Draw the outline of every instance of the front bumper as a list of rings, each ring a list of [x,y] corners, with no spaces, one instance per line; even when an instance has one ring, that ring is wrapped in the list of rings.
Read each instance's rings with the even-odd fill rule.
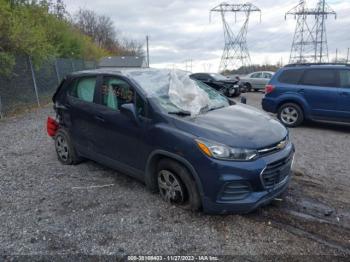
[[[220,214],[233,213],[237,213],[242,214],[249,213],[261,206],[267,205],[269,203],[275,198],[282,194],[283,192],[287,190],[290,179],[290,175],[287,181],[282,186],[275,190],[271,191],[252,192],[248,198],[239,201],[229,202],[224,203],[224,202],[218,203],[220,202],[214,202],[209,199],[205,199],[203,202],[203,211],[206,213]]]
[[[259,207],[267,204],[273,199],[282,194],[288,187],[289,182],[291,178],[291,172],[294,155],[294,147],[292,143],[289,143],[286,148],[278,152],[262,157],[257,160],[252,162],[240,163],[233,163],[229,161],[218,161],[214,166],[216,170],[215,174],[211,174],[211,177],[216,176],[216,181],[212,180],[209,187],[203,187],[204,194],[202,197],[203,211],[207,213],[223,214],[228,213],[248,213]],[[276,177],[276,181],[270,179],[274,176]],[[242,166],[237,168],[238,164],[242,164]]]

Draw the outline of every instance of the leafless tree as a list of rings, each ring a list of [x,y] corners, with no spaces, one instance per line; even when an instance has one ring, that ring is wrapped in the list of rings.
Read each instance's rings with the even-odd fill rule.
[[[126,39],[118,40],[118,35],[111,18],[103,15],[99,15],[95,12],[91,10],[84,9],[80,9],[73,19],[74,24],[80,31],[87,35],[91,37],[96,44],[105,49],[109,51],[115,55],[136,55],[141,56],[143,55],[142,44],[134,40]]]

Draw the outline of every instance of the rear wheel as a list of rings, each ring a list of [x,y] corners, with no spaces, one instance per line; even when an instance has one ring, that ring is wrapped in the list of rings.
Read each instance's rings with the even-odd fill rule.
[[[304,118],[303,112],[299,105],[298,105],[294,103],[286,103],[281,106],[278,111],[278,118],[285,126],[290,127],[294,127],[298,126],[303,122]]]
[[[194,211],[198,211],[201,205],[199,194],[195,182],[190,174],[185,167],[177,162],[170,159],[163,159],[158,163],[157,174],[157,178],[159,191],[161,196],[164,201],[177,205],[182,208]]]
[[[59,129],[56,134],[55,137],[55,147],[58,158],[58,160],[62,163],[66,165],[71,165],[79,163],[82,159],[78,156],[71,142],[70,137],[67,131],[63,129]]]

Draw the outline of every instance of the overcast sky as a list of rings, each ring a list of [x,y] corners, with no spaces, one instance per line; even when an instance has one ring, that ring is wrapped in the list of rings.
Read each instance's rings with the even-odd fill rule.
[[[211,0],[93,0],[76,0],[74,1],[65,1],[69,11],[74,14],[80,7],[94,10],[98,13],[111,17],[117,30],[121,32],[123,36],[143,41],[148,33],[150,40],[150,61],[152,67],[173,67],[185,69],[185,60],[193,59],[193,71],[217,71],[224,45],[223,32],[220,16],[216,13],[212,14],[211,23],[209,23],[209,10],[223,1]],[[288,62],[289,52],[294,32],[296,22],[293,17],[284,18],[284,14],[299,2],[299,0],[253,0],[249,2],[258,6],[262,11],[261,23],[259,14],[252,14],[247,37],[252,63],[275,63],[282,59],[284,63]],[[350,0],[328,0],[329,5],[337,12],[337,19],[329,17],[327,23],[328,42],[330,57],[334,56],[337,47],[341,55],[345,57],[350,43]],[[235,25],[233,18],[231,24],[233,32],[237,32],[240,28],[243,16],[239,16]],[[308,0],[308,5],[313,8],[316,0]],[[233,1],[225,0],[229,3],[243,3],[248,1]]]

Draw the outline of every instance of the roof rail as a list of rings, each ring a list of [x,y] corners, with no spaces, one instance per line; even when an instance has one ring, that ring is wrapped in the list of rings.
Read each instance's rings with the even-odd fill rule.
[[[304,66],[322,65],[333,65],[346,66],[350,66],[350,64],[348,63],[291,63],[293,64],[289,64],[285,65],[285,67],[289,67]]]

